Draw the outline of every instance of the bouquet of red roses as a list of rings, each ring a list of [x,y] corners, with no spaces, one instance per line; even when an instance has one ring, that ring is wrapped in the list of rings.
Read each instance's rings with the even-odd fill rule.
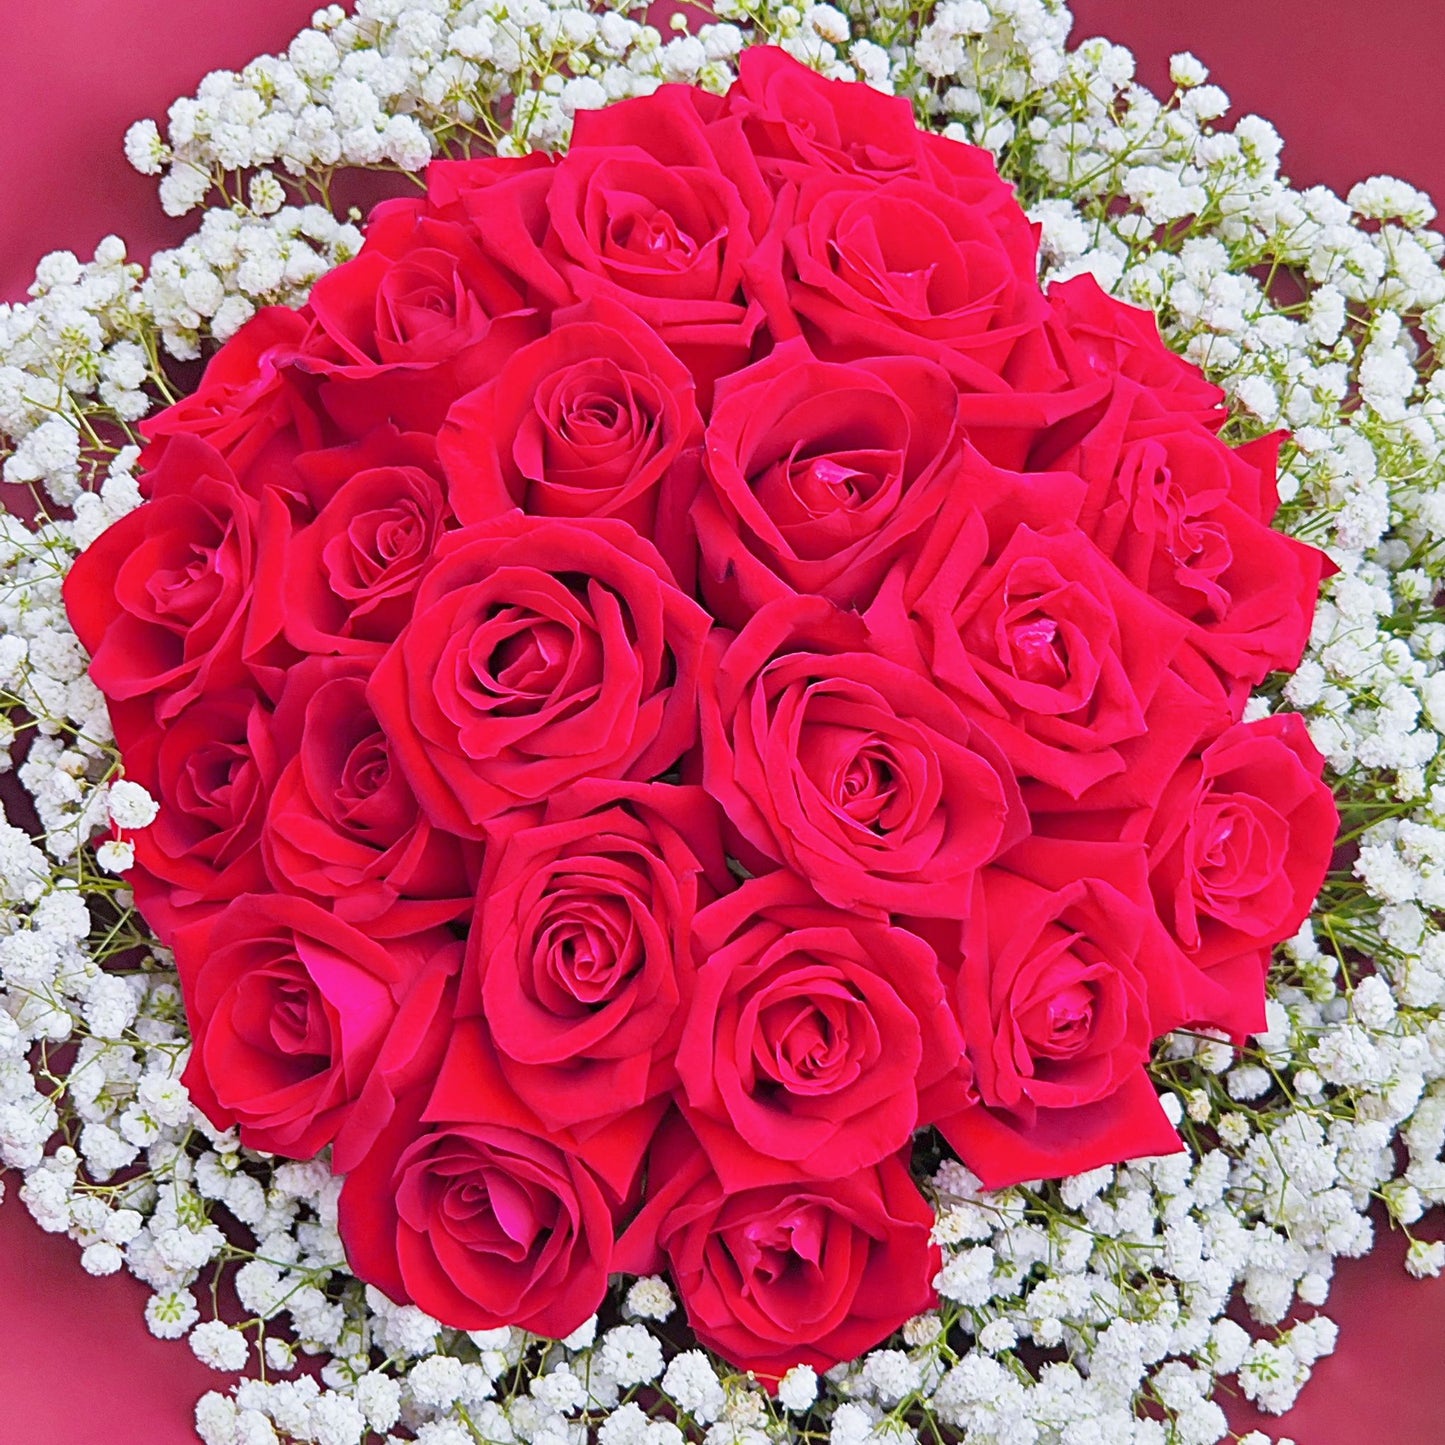
[[[764,1379],[857,1356],[933,1300],[933,1214],[907,1168],[914,1136],[932,1126],[990,1188],[1178,1148],[1145,1068],[1154,1039],[1186,1025],[1238,1038],[1262,1027],[1269,950],[1306,916],[1331,856],[1335,807],[1299,718],[1240,721],[1251,688],[1302,655],[1325,559],[1272,529],[1278,437],[1228,445],[1220,393],[1161,343],[1154,322],[1082,278],[1041,290],[1034,230],[986,152],[918,130],[907,102],[817,76],[773,49],[749,48],[726,97],[679,85],[579,117],[569,153],[432,164],[426,197],[377,207],[361,254],[319,281],[304,309],[263,311],[213,358],[197,391],[147,422],[146,501],[87,549],[68,576],[65,600],[110,708],[126,772],[161,801],[129,877],[142,913],[176,957],[195,1046],[185,1080],[206,1114],[256,1148],[304,1159],[331,1145],[349,1262],[356,1274],[452,1325],[567,1335],[597,1309],[611,1273],[671,1268],[698,1339]]]

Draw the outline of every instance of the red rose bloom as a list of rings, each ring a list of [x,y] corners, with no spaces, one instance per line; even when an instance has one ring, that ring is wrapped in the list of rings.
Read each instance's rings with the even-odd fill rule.
[[[707,431],[705,483],[691,512],[701,548],[701,588],[712,612],[727,625],[741,626],[765,603],[796,592],[821,594],[844,608],[869,603],[888,566],[911,536],[935,517],[942,495],[955,479],[957,390],[943,369],[915,357],[875,358],[844,365],[820,362],[796,339],[721,384]]]
[[[761,255],[749,274],[767,309],[769,325],[780,338],[801,332],[819,356],[840,360],[881,353],[921,354],[939,362],[968,390],[1006,391],[1010,354],[1029,336],[1040,342],[1046,309],[1036,283],[1036,239],[1010,188],[994,174],[948,193],[906,176],[880,184],[836,175],[805,180],[798,194],[795,223],[785,232],[781,290],[775,291]],[[1038,366],[1032,341],[1021,356]]]
[[[677,1058],[689,1118],[723,1184],[740,1186],[760,1177],[759,1158],[792,1162],[805,1173],[819,1179],[844,1177],[897,1153],[946,1094],[966,1094],[961,1038],[948,1014],[935,956],[926,942],[900,929],[827,907],[796,876],[782,870],[751,880],[698,915],[696,934],[701,967]]]
[[[512,1326],[553,1338],[565,1337],[595,1313],[606,1292],[612,1242],[612,1214],[599,1183],[585,1165],[532,1131],[490,1123],[433,1123],[390,1131],[347,1178],[339,1200],[339,1228],[351,1267],[397,1302],[412,1303],[453,1327],[478,1330]]]
[[[443,534],[455,525],[437,469],[435,441],[425,434],[402,434],[389,427],[379,429],[355,444],[313,454],[297,463],[298,479],[315,502],[314,511],[297,497],[284,505],[277,496],[267,499],[265,545],[271,558],[258,587],[256,610],[300,652],[379,657],[410,618],[415,595]]]
[[[1078,524],[1133,583],[1191,623],[1191,642],[1241,691],[1260,682],[1270,671],[1297,666],[1306,644],[1321,576],[1331,567],[1323,553],[1269,527],[1278,505],[1275,468],[1280,436],[1271,436],[1233,449],[1209,430],[1169,409],[1151,392],[1120,380],[1107,412],[1078,443],[1051,463],[1077,472],[1089,485]]]
[[[876,647],[898,657],[911,656],[1002,749],[1020,777],[1046,786],[1036,805],[1059,806],[1084,798],[1096,806],[1150,803],[1211,721],[1226,718],[1224,694],[1208,670],[1180,657],[1187,626],[1109,564],[1084,532],[1062,521],[1039,531],[1026,524],[1007,528],[1008,506],[987,521],[964,503],[951,519],[941,519],[922,555],[899,570],[867,617]],[[1095,788],[1115,779],[1107,804]],[[1008,537],[999,549],[990,532]]]
[[[664,771],[691,745],[695,732],[695,673],[708,620],[672,583],[657,552],[622,523],[545,521],[511,514],[461,530],[445,540],[419,594],[413,620],[378,665],[367,694],[414,791],[433,822],[463,836],[479,837],[484,823],[509,808],[542,799],[565,784],[586,776],[650,778]]]
[[[259,643],[248,608],[255,580],[257,503],[240,488],[230,468],[211,447],[182,434],[169,442],[150,481],[151,499],[106,530],[75,562],[65,579],[64,594],[70,622],[91,656],[90,677],[109,699],[122,702],[144,697],[159,721],[167,722],[202,692],[248,681],[242,657]]]
[[[338,1228],[356,1272],[399,1302],[410,1302],[457,1329],[487,1329],[510,1325],[554,1338],[564,1337],[586,1321],[602,1302],[612,1268],[615,1216],[631,1194],[653,1122],[632,1118],[561,1148],[506,1084],[479,1019],[458,1019],[430,1099],[395,1120],[365,1158],[352,1169],[340,1194]]]
[[[404,935],[456,919],[471,910],[481,848],[434,827],[422,812],[366,699],[367,670],[353,659],[313,657],[291,668],[275,718],[277,751],[289,758],[270,793],[261,840],[266,872],[275,888],[305,894],[331,907],[343,919],[377,937]]]
[[[279,766],[270,707],[254,689],[240,687],[207,692],[187,707],[162,731],[148,724],[134,730],[117,717],[128,777],[147,788],[160,806],[155,822],[133,834],[136,862],[128,877],[146,921],[163,942],[170,943],[180,925],[222,908],[239,893],[259,891],[266,883],[259,844],[268,795]]]
[[[1331,790],[1322,779],[1323,762],[1298,715],[1281,714],[1230,728],[1178,772],[1146,825],[1151,881],[1161,919],[1186,955],[1204,970],[1217,991],[1211,1014],[1194,1016],[1189,1022],[1222,1026],[1239,1038],[1263,1028],[1264,981],[1272,945],[1292,935],[1309,913],[1328,870],[1339,822]]]
[[[1144,881],[1143,850],[1125,845],[1084,845],[1031,839],[1002,863],[980,873],[957,957],[940,960],[953,974],[952,999],[973,1069],[978,1102],[939,1124],[947,1139],[988,1188],[1074,1173],[1132,1157],[1173,1152],[1181,1147],[1145,1070],[1151,1041],[1179,1021],[1178,989],[1186,970],[1178,968],[1154,916]]]
[[[186,435],[204,442],[221,456],[249,495],[259,497],[269,486],[287,486],[295,460],[313,450],[335,444],[340,439],[317,400],[317,379],[293,365],[303,352],[310,329],[309,314],[278,306],[262,308],[209,359],[197,390],[141,422],[140,431],[154,443],[144,454],[143,492],[153,495],[153,479],[170,438]]]
[[[1069,371],[1078,381],[1088,376],[1125,377],[1143,387],[1164,409],[1185,415],[1214,431],[1227,419],[1224,390],[1209,382],[1198,368],[1166,347],[1153,312],[1126,304],[1104,292],[1094,277],[1086,273],[1049,286],[1048,301],[1057,325],[1054,334],[1060,345]]]
[[[840,908],[947,915],[957,909],[976,870],[1025,835],[1028,825],[1011,769],[998,751],[928,679],[869,652],[862,622],[813,597],[767,605],[730,644],[714,637],[701,680],[703,777],[752,855],[785,864],[807,880],[822,898]]]
[[[882,180],[917,171],[923,141],[908,100],[851,84],[828,80],[775,47],[748,47],[738,58],[737,79],[725,98],[724,115],[737,117],[764,174],[774,185],[804,180],[822,170]]]
[[[455,402],[437,439],[457,512],[464,524],[483,520],[518,506],[530,514],[561,517],[616,517],[655,540],[677,575],[683,575],[683,508],[694,486],[702,429],[691,375],[654,332],[622,306],[599,298],[556,315],[550,334],[513,354],[494,381]]]
[[[743,289],[743,268],[769,227],[772,199],[736,126],[708,125],[706,113],[719,108],[716,99],[685,88],[666,86],[630,106],[578,112],[568,154],[552,168],[454,170],[448,180],[475,221],[488,252],[510,271],[532,303],[550,308],[601,295],[630,307],[691,368],[703,386],[744,360],[763,316]]]
[[[320,401],[348,435],[362,435],[383,416],[403,430],[436,431],[452,401],[491,376],[508,353],[538,333],[539,321],[502,270],[484,254],[471,227],[441,213],[431,199],[386,201],[372,211],[363,252],[316,281],[307,304],[316,324],[300,366],[324,378]]]
[[[942,1261],[929,1236],[935,1218],[898,1155],[845,1178],[819,1182],[797,1175],[791,1181],[724,1187],[685,1128],[665,1125],[649,1160],[650,1197],[619,1243],[617,1268],[643,1274],[669,1265],[697,1339],[772,1388],[789,1368],[801,1362],[822,1370],[858,1356],[885,1339],[907,1319],[937,1303],[932,1283]]]
[[[242,895],[214,919],[181,931],[174,944],[194,1045],[183,1080],[198,1106],[219,1127],[237,1125],[246,1147],[307,1159],[334,1139],[338,1169],[363,1156],[392,1114],[398,1095],[424,1083],[435,1070],[449,1027],[448,980],[459,964],[461,948],[442,930],[383,946],[309,901],[272,893]]]
[[[471,928],[460,1010],[485,1016],[503,1074],[549,1130],[598,1125],[667,1091],[676,1081],[674,1058],[694,974],[692,931],[695,913],[733,884],[723,859],[717,808],[701,789],[655,784],[577,783],[554,799],[540,817],[514,812],[490,827],[488,863]]]

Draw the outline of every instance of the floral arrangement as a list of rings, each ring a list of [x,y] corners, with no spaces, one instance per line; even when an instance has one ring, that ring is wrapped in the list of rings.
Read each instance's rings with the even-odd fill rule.
[[[127,1266],[153,1287],[149,1325],[248,1380],[197,1407],[210,1445],[285,1440],[724,1442],[949,1434],[969,1442],[1213,1442],[1227,1435],[1217,1382],[1282,1412],[1334,1338],[1324,1305],[1334,1258],[1370,1248],[1372,1199],[1403,1229],[1445,1196],[1445,957],[1437,938],[1440,506],[1430,478],[1445,432],[1431,351],[1445,308],[1428,202],[1395,181],[1297,196],[1276,177],[1277,137],[1254,118],[1216,130],[1225,101],[1186,56],[1165,105],[1131,84],[1128,56],[1100,41],[1067,53],[1061,4],[973,0],[927,9],[727,8],[672,42],[622,12],[432,2],[324,10],[286,54],[208,82],[126,143],[178,213],[220,193],[193,240],[141,273],[110,240],[90,265],[48,257],[29,305],[0,314],[0,427],[13,439],[4,478],[36,487],[37,521],[6,518],[0,680],[18,782],[2,850],[0,1152],[41,1224],[76,1236],[94,1274]],[[325,208],[338,164],[425,170],[423,196],[378,206],[362,232]],[[240,1308],[202,1320],[195,1284],[212,1270],[232,1283]],[[1408,1266],[1438,1273],[1445,1247],[1414,1243]],[[1224,1314],[1240,1287],[1256,1331]]]

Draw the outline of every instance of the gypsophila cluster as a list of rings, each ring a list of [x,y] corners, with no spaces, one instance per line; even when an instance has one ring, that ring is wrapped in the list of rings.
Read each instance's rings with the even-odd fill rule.
[[[928,1420],[966,1445],[1209,1445],[1228,1436],[1215,1385],[1223,1378],[1266,1411],[1286,1411],[1336,1335],[1324,1314],[1335,1260],[1372,1247],[1371,1199],[1405,1232],[1445,1198],[1445,772],[1438,750],[1445,727],[1445,368],[1445,276],[1429,198],[1393,179],[1298,193],[1279,176],[1280,137],[1256,116],[1226,123],[1227,101],[1194,56],[1175,56],[1165,100],[1135,84],[1130,54],[1100,38],[1067,48],[1071,19],[1061,0],[847,0],[839,5],[717,0],[707,22],[661,34],[623,6],[586,7],[563,0],[363,0],[320,11],[283,54],[207,77],[196,94],[130,129],[124,150],[174,215],[202,211],[194,236],[141,271],[109,237],[88,264],[62,253],[44,259],[27,305],[0,308],[0,451],[5,481],[30,485],[39,515],[0,518],[0,762],[25,792],[0,825],[0,1157],[42,1228],[74,1237],[91,1274],[127,1268],[153,1290],[145,1321],[219,1372],[195,1419],[206,1445],[528,1442],[532,1445],[759,1445],[790,1440],[849,1445],[917,1438]],[[936,1207],[940,1305],[872,1354],[820,1376],[800,1361],[772,1396],[685,1341],[673,1292],[655,1276],[623,1283],[607,1314],[557,1344],[505,1329],[462,1334],[346,1274],[328,1168],[252,1155],[197,1114],[179,1081],[189,1043],[174,972],[135,914],[122,878],[156,803],[118,772],[105,709],[61,604],[60,585],[73,555],[137,502],[138,421],[175,395],[165,357],[199,357],[268,303],[292,304],[362,242],[356,216],[334,215],[331,186],[344,166],[416,174],[431,157],[564,147],[574,113],[679,80],[723,91],[741,47],[759,39],[825,72],[909,97],[924,125],[993,150],[1041,229],[1045,280],[1090,272],[1119,296],[1156,311],[1169,341],[1229,391],[1232,440],[1284,429],[1281,523],[1334,559],[1305,663],[1252,701],[1250,717],[1285,707],[1302,713],[1336,780],[1348,858],[1276,965],[1267,1028],[1241,1052],[1219,1037],[1173,1036],[1153,1068],[1189,1152],[994,1195],[942,1154],[921,1162]],[[1445,1269],[1445,1246],[1413,1240],[1406,1261],[1413,1275]],[[208,1282],[229,1270],[240,1312],[216,1319]],[[1252,1327],[1225,1313],[1242,1295]]]

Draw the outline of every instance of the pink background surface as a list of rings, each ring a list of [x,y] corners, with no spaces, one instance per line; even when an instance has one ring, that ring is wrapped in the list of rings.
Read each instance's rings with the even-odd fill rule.
[[[0,49],[0,299],[20,299],[41,254],[63,246],[86,256],[108,231],[125,236],[135,257],[181,238],[186,227],[162,216],[151,181],[129,171],[119,149],[125,126],[144,114],[160,119],[171,98],[191,91],[204,73],[283,45],[314,9],[315,0],[4,0],[4,45]],[[1445,97],[1440,57],[1445,54],[1445,6],[1426,0],[1152,0],[1076,0],[1077,37],[1101,33],[1136,50],[1144,82],[1162,88],[1171,51],[1192,49],[1242,110],[1254,110],[1274,121],[1285,140],[1283,170],[1300,185],[1323,181],[1343,190],[1365,176],[1388,171],[1445,197]],[[82,1273],[74,1245],[39,1232],[15,1197],[19,1182],[11,1175],[0,1215],[0,1440],[55,1445],[191,1445],[194,1400],[226,1379],[197,1364],[185,1347],[152,1340],[141,1319],[146,1290],[128,1277],[94,1281]],[[1260,1423],[1305,1445],[1351,1445],[1382,1438],[1394,1445],[1443,1445],[1445,1432],[1445,1280],[1416,1284],[1401,1271],[1402,1241],[1390,1236],[1369,1260],[1343,1263],[1328,1311],[1342,1324],[1341,1351],[1321,1365],[1300,1406],[1285,1419],[1258,1423],[1237,1411],[1236,1429]]]

